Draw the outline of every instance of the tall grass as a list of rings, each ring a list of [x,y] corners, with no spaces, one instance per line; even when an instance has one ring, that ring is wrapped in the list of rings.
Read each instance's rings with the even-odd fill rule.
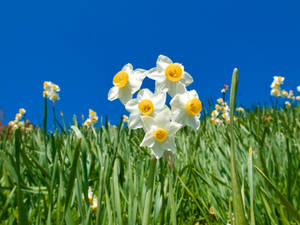
[[[128,130],[124,124],[114,127],[108,123],[104,126],[88,130],[78,127],[77,123],[69,130],[44,134],[44,129],[36,128],[28,134],[20,131],[12,133],[6,131],[0,137],[0,224],[99,224],[142,224],[148,209],[144,207],[149,199],[149,177],[154,176],[152,192],[150,216],[144,224],[219,224],[234,223],[234,216],[231,183],[230,140],[232,133],[234,140],[236,167],[236,176],[240,183],[241,207],[244,212],[247,223],[256,224],[300,224],[300,198],[300,106],[288,109],[258,108],[246,111],[246,115],[238,117],[233,127],[226,125],[216,126],[204,118],[198,131],[186,128],[179,131],[176,138],[177,152],[174,156],[174,168],[169,167],[165,159],[158,160],[156,164],[151,161],[149,149],[139,147],[144,134],[142,130]],[[93,211],[88,200],[88,187],[91,187],[98,200],[98,208]]]

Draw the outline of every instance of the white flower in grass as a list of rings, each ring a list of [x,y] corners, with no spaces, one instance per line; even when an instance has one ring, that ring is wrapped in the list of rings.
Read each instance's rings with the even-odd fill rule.
[[[130,115],[128,121],[128,127],[131,129],[143,128],[143,124],[140,116],[153,116],[158,112],[165,108],[166,94],[163,92],[158,92],[153,94],[149,89],[142,89],[138,94],[136,99],[133,99],[129,100],[125,107],[126,107],[126,110],[130,112]]]
[[[272,89],[271,91],[271,95],[277,97],[281,96],[280,95],[280,93],[279,89]]]
[[[176,152],[175,137],[176,132],[181,128],[181,124],[177,123],[178,122],[171,121],[171,112],[169,108],[165,108],[153,117],[147,116],[143,116],[142,119],[144,125],[145,135],[143,140],[140,146],[146,146],[150,148],[157,159],[161,157],[166,150],[173,152]]]
[[[146,77],[146,71],[142,69],[138,69],[134,70],[131,64],[127,64],[114,76],[113,81],[114,88],[113,86],[109,91],[108,96],[108,100],[112,101],[119,98],[121,102],[125,105],[132,97],[133,94],[139,90],[142,84],[143,79]]]
[[[245,113],[245,112],[244,108],[240,107],[236,108],[236,111],[241,113]]]
[[[184,127],[185,125],[190,126],[196,130],[199,128],[200,124],[200,113],[202,110],[202,104],[198,97],[197,91],[193,90],[192,91],[188,91],[182,94],[178,94],[172,99],[170,103],[172,112],[172,116],[176,122],[180,122]]]
[[[285,78],[281,76],[274,76],[273,79],[274,77],[274,81],[272,82],[276,82],[280,84],[283,84]]]
[[[164,91],[168,91],[169,95],[173,97],[177,94],[185,91],[185,87],[189,85],[193,82],[193,79],[191,75],[184,71],[184,66],[178,63],[173,63],[172,60],[165,56],[161,55],[157,58],[156,67],[151,69],[148,73],[147,76],[152,79],[156,81],[156,89],[159,90]]]

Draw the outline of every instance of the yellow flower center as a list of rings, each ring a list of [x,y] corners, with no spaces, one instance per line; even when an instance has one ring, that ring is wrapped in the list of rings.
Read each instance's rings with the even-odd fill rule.
[[[52,88],[53,91],[55,91],[59,88],[58,87],[57,85],[53,85]]]
[[[92,110],[89,110],[89,116],[93,117],[95,114],[96,113]]]
[[[201,101],[197,98],[193,98],[189,100],[188,101],[186,105],[186,110],[189,115],[194,116],[198,115],[201,111],[202,109],[202,105]]]
[[[129,78],[128,73],[125,72],[125,71],[121,71],[119,72],[114,76],[113,81],[114,86],[118,87],[122,87],[121,88],[126,86],[128,82]]]
[[[43,91],[43,96],[46,97],[47,97],[47,91]]]
[[[154,133],[154,138],[159,142],[161,142],[166,141],[164,140],[168,137],[168,133],[167,130],[161,128],[157,128],[159,129],[156,129]]]
[[[278,89],[274,89],[273,93],[275,94],[273,95],[278,95],[279,93]]]
[[[282,82],[283,78],[284,77],[278,76],[278,82]]]
[[[165,74],[166,78],[170,81],[175,82],[179,81],[182,77],[183,73],[183,71],[180,65],[176,64],[170,64],[170,66],[169,64],[165,70]]]
[[[274,88],[277,88],[278,89],[280,87],[280,84],[279,83],[276,83],[274,84]],[[279,80],[279,79],[278,79]],[[280,81],[279,82],[280,82]]]
[[[58,99],[58,95],[54,93],[52,96],[53,100],[57,100]]]
[[[95,123],[99,120],[98,119],[97,117],[93,117],[92,120],[93,123]]]
[[[49,86],[48,83],[49,82],[44,82],[43,85],[44,88],[47,88]]]
[[[145,99],[141,101],[140,102],[138,105],[139,111],[140,109],[141,114],[146,115],[150,115],[153,111],[154,107],[152,101],[147,99]]]

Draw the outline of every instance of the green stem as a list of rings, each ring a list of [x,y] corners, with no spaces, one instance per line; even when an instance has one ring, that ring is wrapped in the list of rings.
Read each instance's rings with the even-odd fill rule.
[[[56,130],[56,120],[55,109],[55,105],[54,101],[52,106],[53,114],[53,121],[54,119],[53,123],[54,121],[53,127],[54,125],[54,133]]]
[[[155,175],[155,169],[157,160],[154,156],[151,160],[150,165],[151,163],[150,172],[149,179],[148,179],[146,196],[145,205],[142,222],[142,225],[149,225],[150,223],[149,224],[151,213],[151,208],[152,198],[153,186]]]
[[[44,103],[44,111],[43,122],[43,126],[44,140],[45,141],[46,134],[47,130],[47,97],[45,97],[44,100],[45,100]]]
[[[234,128],[234,115],[236,102],[236,98],[238,82],[238,69],[235,68],[233,72],[230,96],[230,145],[231,155],[230,153],[231,159],[231,170],[232,190],[233,198],[234,220],[234,224],[237,225],[246,225],[247,223],[245,218],[244,209],[242,198],[240,191],[241,190],[237,175],[236,163],[235,154],[235,149]]]

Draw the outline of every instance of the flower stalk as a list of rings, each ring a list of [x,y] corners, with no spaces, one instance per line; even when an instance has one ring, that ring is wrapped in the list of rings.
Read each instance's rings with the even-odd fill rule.
[[[234,128],[234,118],[233,120],[235,110],[236,102],[236,98],[238,82],[238,70],[239,69],[235,68],[232,75],[232,81],[230,95],[230,121],[231,119],[230,126],[230,143],[231,171],[232,188],[233,200],[233,205],[235,221],[234,222],[235,225],[246,225],[247,223],[245,218],[244,209],[242,198],[240,191],[241,190],[237,174],[237,171],[235,155],[235,149]]]

